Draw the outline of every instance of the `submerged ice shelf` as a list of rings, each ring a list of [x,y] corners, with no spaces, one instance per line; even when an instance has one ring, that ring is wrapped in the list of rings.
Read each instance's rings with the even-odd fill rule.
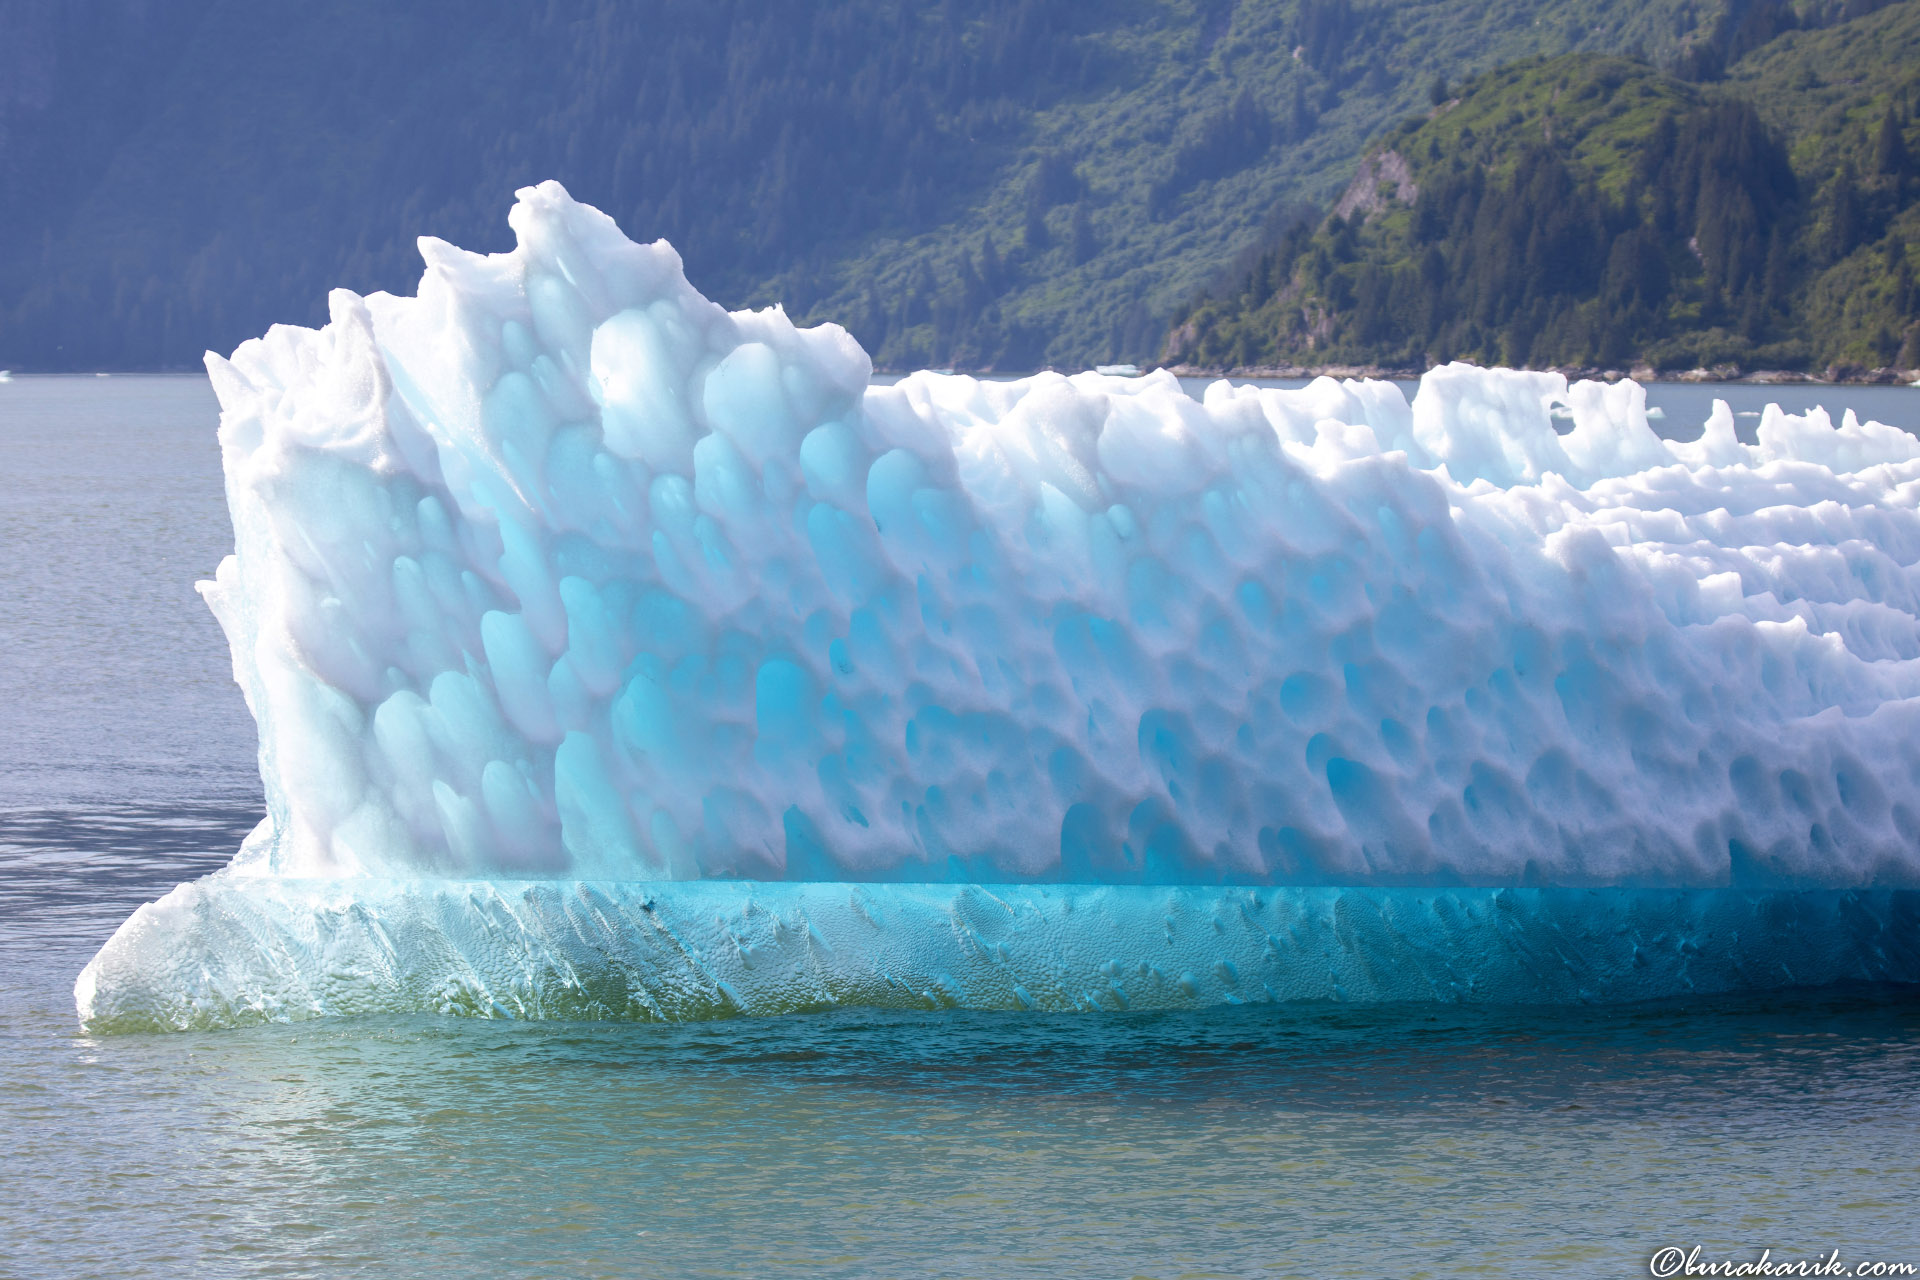
[[[1467,1001],[1534,1004],[1633,1000],[1764,988],[1920,980],[1920,893],[1909,891],[1290,888],[699,882],[666,883],[253,880],[217,875],[181,887],[135,916],[81,977],[77,996],[90,1030],[205,1029],[318,1016],[422,1011],[488,1017],[678,1019],[810,1011],[846,1005],[903,1009],[1145,1010],[1270,1001]]]
[[[729,314],[693,291],[669,245],[637,245],[552,183],[520,192],[514,252],[482,258],[429,239],[418,297],[334,295],[324,330],[278,327],[225,360],[210,355],[236,547],[205,592],[258,725],[268,815],[228,869],[137,912],[81,976],[76,998],[90,1026],[187,1025],[367,1008],[677,1016],[858,1001],[1052,1007],[1280,998],[1600,999],[1848,978],[1920,980],[1913,940],[1920,879],[1920,441],[1880,424],[1766,413],[1747,446],[1723,404],[1692,443],[1653,433],[1640,387],[1453,365],[1428,373],[1411,404],[1393,384],[1320,380],[1296,392],[1215,384],[1196,402],[1169,376],[1040,375],[1007,384],[926,373],[874,388],[866,354],[838,327],[797,330],[779,310]]]

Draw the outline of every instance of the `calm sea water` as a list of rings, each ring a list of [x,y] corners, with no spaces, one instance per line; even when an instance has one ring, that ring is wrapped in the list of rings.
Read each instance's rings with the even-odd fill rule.
[[[0,1276],[867,1276],[1640,1275],[1655,1247],[1702,1244],[1708,1255],[1920,1260],[1920,1000],[1900,991],[1854,990],[1605,1010],[1243,1009],[1179,1015],[831,1015],[669,1027],[384,1020],[172,1036],[87,1038],[75,1028],[70,986],[77,969],[136,904],[223,863],[258,813],[252,734],[215,625],[191,590],[229,545],[207,384],[191,378],[31,379],[0,385]],[[1920,430],[1920,391],[1659,387],[1669,430],[1699,421],[1715,394],[1745,411],[1805,397]]]

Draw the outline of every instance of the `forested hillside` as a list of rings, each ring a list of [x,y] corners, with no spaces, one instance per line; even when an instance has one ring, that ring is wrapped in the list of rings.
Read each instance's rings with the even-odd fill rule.
[[[671,238],[702,290],[733,306],[782,301],[796,316],[845,322],[884,364],[1017,368],[1153,356],[1177,307],[1266,229],[1338,195],[1368,139],[1422,106],[1436,76],[1457,83],[1514,59],[1579,50],[1634,49],[1660,64],[1708,75],[1776,35],[1781,7],[1752,0],[1111,0],[1097,5],[1068,0],[547,0],[543,3],[339,0],[0,0],[0,368],[53,369],[192,367],[203,349],[226,350],[274,322],[318,322],[328,287],[411,290],[420,270],[412,242],[423,232],[485,250],[508,243],[504,215],[514,187],[551,176],[615,215],[633,236]]]
[[[1174,326],[1166,357],[1206,367],[1360,364],[1413,369],[1451,358],[1532,366],[1807,371],[1859,376],[1879,367],[1920,368],[1920,174],[1915,107],[1920,100],[1920,4],[1912,0],[1819,29],[1775,31],[1694,84],[1640,62],[1581,53],[1512,65],[1451,90],[1436,85],[1431,109],[1375,142],[1351,187],[1326,218],[1296,221],[1249,253]]]

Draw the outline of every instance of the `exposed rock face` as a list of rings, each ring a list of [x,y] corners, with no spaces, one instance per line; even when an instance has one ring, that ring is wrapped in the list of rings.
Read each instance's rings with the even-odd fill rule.
[[[1333,213],[1344,219],[1352,218],[1357,212],[1362,219],[1385,206],[1389,200],[1410,204],[1417,199],[1419,192],[1406,159],[1396,151],[1388,150],[1370,155],[1363,159],[1354,178],[1336,205]]]

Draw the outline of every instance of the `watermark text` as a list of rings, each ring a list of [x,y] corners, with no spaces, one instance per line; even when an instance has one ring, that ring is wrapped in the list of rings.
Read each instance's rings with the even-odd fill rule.
[[[1838,1249],[1813,1259],[1779,1260],[1774,1258],[1770,1248],[1763,1249],[1757,1257],[1744,1260],[1705,1257],[1703,1247],[1696,1245],[1689,1248],[1666,1246],[1655,1251],[1648,1262],[1649,1275],[1662,1279],[1673,1277],[1920,1277],[1920,1265],[1902,1262],[1844,1261]]]

